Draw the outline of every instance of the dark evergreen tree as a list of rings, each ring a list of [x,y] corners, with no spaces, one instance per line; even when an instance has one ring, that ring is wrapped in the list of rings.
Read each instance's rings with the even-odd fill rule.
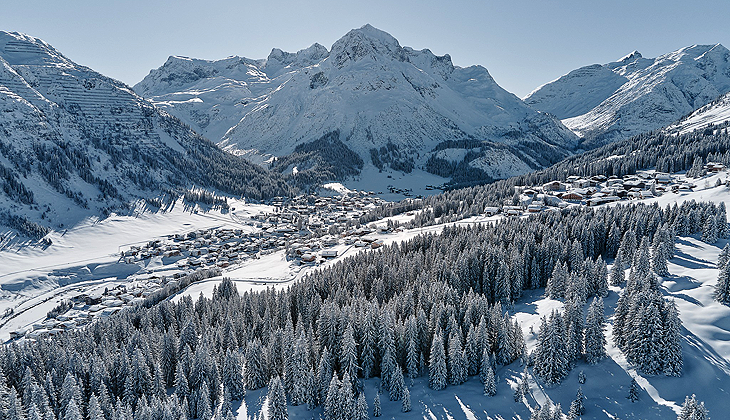
[[[607,357],[606,348],[606,340],[603,329],[604,323],[604,310],[602,298],[594,298],[589,308],[586,320],[585,339],[585,353],[586,361],[590,364],[594,364]]]
[[[429,364],[429,387],[435,390],[441,390],[445,388],[447,379],[446,357],[442,338],[437,332],[434,336],[431,346]]]

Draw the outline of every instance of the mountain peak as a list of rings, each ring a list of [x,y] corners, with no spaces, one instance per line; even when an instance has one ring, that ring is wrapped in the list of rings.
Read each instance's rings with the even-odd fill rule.
[[[375,59],[379,56],[388,56],[399,61],[406,61],[406,56],[398,41],[391,35],[368,24],[360,28],[351,30],[344,36],[333,44],[331,52],[337,66],[342,67],[349,61],[356,61],[368,57]]]
[[[642,54],[637,50],[634,50],[633,52],[625,56],[618,61],[621,62],[626,63],[632,61],[633,61],[640,58],[643,58]]]

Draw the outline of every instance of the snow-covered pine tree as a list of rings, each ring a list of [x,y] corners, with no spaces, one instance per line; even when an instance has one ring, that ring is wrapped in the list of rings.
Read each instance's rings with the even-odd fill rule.
[[[104,420],[105,418],[104,414],[101,408],[96,394],[92,394],[89,400],[88,411],[88,416],[89,420]],[[35,406],[35,404],[32,405]]]
[[[269,382],[268,397],[268,403],[267,407],[270,420],[287,420],[288,418],[287,404],[285,392],[280,378],[276,376]]]
[[[656,274],[663,277],[669,275],[667,267],[667,261],[670,256],[667,249],[670,245],[666,244],[669,240],[666,230],[661,229],[654,235],[654,242],[652,248],[652,268]]]
[[[604,313],[603,298],[594,298],[589,308],[586,320],[585,337],[585,353],[586,361],[590,364],[594,364],[607,357],[606,348],[606,340],[603,329],[604,323]]]
[[[352,382],[352,378],[350,378],[348,373],[344,373],[343,378],[340,384],[339,393],[339,406],[337,411],[339,416],[342,418],[353,418],[355,414],[356,404]]]
[[[435,390],[441,390],[445,388],[447,379],[446,357],[442,339],[439,332],[434,335],[430,351],[429,366],[429,387]]]
[[[687,396],[683,404],[679,414],[677,418],[679,420],[709,420],[709,414],[703,403],[705,402],[698,402],[694,393],[691,397]]]
[[[458,385],[466,381],[468,372],[467,373],[468,366],[462,346],[459,332],[452,330],[449,340],[448,364],[449,382],[452,385]]]
[[[373,408],[373,417],[380,417],[382,414],[380,396],[378,392],[376,392],[374,397]]]
[[[558,262],[554,267],[551,277],[548,280],[545,291],[546,295],[552,299],[563,298],[565,295],[566,284],[568,280],[568,274],[566,269],[562,262]]]
[[[487,396],[495,396],[497,391],[495,375],[490,365],[487,365],[484,369],[484,382],[483,380],[484,388],[484,394]]]
[[[583,311],[581,303],[568,299],[565,304],[564,315],[566,326],[565,348],[569,361],[572,363],[582,357],[583,351],[584,329]]]
[[[683,358],[681,344],[681,322],[679,318],[677,306],[673,300],[669,302],[665,301],[662,309],[663,341],[662,351],[663,371],[666,376],[681,376],[683,367]]]
[[[334,372],[327,388],[326,396],[323,401],[324,411],[324,416],[325,420],[334,420],[338,419],[340,402],[340,386],[341,384],[337,376],[336,372]]]
[[[360,393],[357,399],[355,410],[355,415],[353,420],[369,420],[368,406],[366,401],[364,392],[360,392]]]
[[[410,412],[411,410],[411,405],[410,392],[408,388],[404,388],[402,402],[402,412]]]
[[[714,216],[710,215],[707,218],[704,224],[701,238],[704,243],[713,244],[717,242],[718,236],[717,229],[716,220]]]
[[[719,302],[725,304],[730,304],[730,264],[725,263],[721,269],[719,273],[716,285],[713,293],[713,297]]]
[[[728,262],[729,259],[730,261],[730,243],[725,245],[725,246],[720,253],[718,257],[718,261],[717,265],[718,269],[722,270]]]
[[[631,264],[631,263],[636,252],[637,246],[638,245],[636,235],[633,230],[627,230],[624,234],[618,251],[617,258],[619,257],[623,264]]]
[[[237,351],[229,349],[226,352],[223,363],[222,374],[223,385],[229,390],[232,399],[241,400],[245,395],[245,383],[243,375],[242,365],[240,356]]]
[[[396,401],[402,399],[403,395],[404,389],[406,389],[404,378],[402,371],[402,369],[397,365],[391,377],[391,381],[389,385],[389,395],[391,401]]]
[[[266,361],[264,355],[263,348],[259,339],[257,338],[249,342],[246,349],[245,358],[245,381],[248,389],[253,390],[261,388],[266,385],[267,375]]]
[[[80,410],[76,403],[76,401],[72,399],[66,407],[64,415],[62,420],[83,420]],[[11,392],[11,397],[10,401],[11,403],[8,412],[8,419],[13,419],[20,420],[24,418],[21,412],[18,411],[23,409],[22,408],[16,398],[13,404],[12,391]]]
[[[632,378],[629,389],[629,393],[627,397],[631,402],[635,402],[639,400],[639,386],[635,379],[636,378]]]
[[[340,367],[343,373],[348,373],[351,378],[357,378],[358,369],[357,360],[357,344],[354,338],[354,330],[352,324],[349,322],[342,337],[340,353]]]
[[[553,311],[550,316],[549,320],[543,319],[538,335],[538,344],[535,353],[535,357],[534,372],[544,380],[547,384],[554,384],[558,383],[569,373],[570,367],[570,361],[565,351],[565,326],[562,315],[559,312]]]

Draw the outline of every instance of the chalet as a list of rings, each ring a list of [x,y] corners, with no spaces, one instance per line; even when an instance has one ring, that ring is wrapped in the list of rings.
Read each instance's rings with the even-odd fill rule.
[[[671,175],[667,173],[660,172],[656,172],[654,175],[655,182],[659,184],[669,184],[672,180]]]
[[[623,185],[623,180],[619,178],[609,178],[606,185],[610,187]]]
[[[636,179],[629,179],[624,182],[623,185],[625,189],[630,190],[634,188],[645,189],[646,187],[646,182],[642,180]]]
[[[587,200],[587,204],[590,206],[594,206],[612,202],[618,201],[621,199],[617,196],[609,195],[605,195],[607,196],[595,197]]]
[[[383,247],[384,242],[381,238],[370,243],[371,250],[372,249],[376,249],[381,247],[382,245]]]
[[[543,209],[543,204],[541,203],[533,203],[535,204],[531,204],[527,207],[527,211],[530,213],[537,213],[542,211]]]
[[[535,195],[536,193],[536,191],[532,189],[525,189],[524,191],[523,189],[523,194],[524,194],[531,197]]]
[[[583,200],[584,196],[581,194],[572,190],[561,195],[560,198],[566,201],[573,202],[578,202]]]
[[[565,185],[559,181],[555,180],[544,184],[543,185],[542,187],[543,191],[558,191],[563,190],[565,189]]]
[[[518,206],[504,206],[503,210],[506,215],[509,216],[518,216],[522,214],[522,207]]]
[[[606,181],[607,179],[608,178],[604,175],[599,174],[599,175],[592,176],[590,179],[594,182],[597,183],[602,183]]]
[[[703,167],[709,172],[714,173],[723,171],[726,167],[721,163],[713,162],[709,162]]]
[[[301,260],[304,262],[312,262],[316,261],[316,254],[311,253],[307,253],[307,254],[302,255]]]
[[[320,255],[325,258],[334,258],[338,256],[338,251],[336,250],[325,250],[321,251]]]
[[[578,178],[580,179],[574,180],[572,184],[574,188],[585,188],[590,187],[592,183],[590,179]],[[593,184],[595,187],[595,182]]]
[[[499,213],[499,208],[497,207],[485,207],[484,212],[487,216],[491,216],[495,215]]]

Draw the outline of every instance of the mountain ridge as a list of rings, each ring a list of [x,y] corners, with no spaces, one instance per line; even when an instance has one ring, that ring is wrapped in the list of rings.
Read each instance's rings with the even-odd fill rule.
[[[222,151],[178,120],[136,94],[129,86],[73,62],[42,40],[20,33],[0,32],[0,110],[3,116],[0,124],[0,224],[24,218],[30,223],[57,228],[75,224],[85,217],[98,216],[114,211],[124,211],[132,200],[158,196],[164,193],[196,186],[258,198],[285,193],[287,189],[281,180],[262,169]]]
[[[419,50],[401,46],[393,36],[369,25],[350,31],[334,43],[328,53],[318,44],[295,53],[284,53],[274,49],[267,59],[247,61],[257,69],[236,80],[248,88],[250,95],[243,89],[233,89],[226,79],[233,74],[219,75],[189,83],[184,87],[160,95],[162,74],[176,70],[164,64],[135,86],[136,91],[183,120],[223,147],[235,152],[248,152],[248,156],[282,156],[292,153],[299,144],[315,141],[328,133],[339,131],[343,142],[369,165],[371,150],[393,145],[403,154],[413,158],[416,169],[424,168],[431,157],[459,164],[463,161],[451,159],[458,154],[462,159],[470,148],[448,153],[434,151],[440,143],[474,140],[483,142],[464,164],[483,172],[484,179],[516,174],[485,158],[498,149],[511,161],[519,162],[517,173],[544,166],[570,154],[577,142],[577,137],[551,116],[534,111],[514,95],[501,88],[483,66],[455,67],[449,55],[437,56],[427,49]],[[273,57],[289,57],[288,61],[280,63]],[[217,62],[207,62],[208,66],[218,68]],[[540,155],[534,152],[536,148],[546,152]],[[258,77],[267,73],[267,79]]]
[[[540,87],[524,98],[526,102],[537,109],[551,113],[562,119],[564,124],[585,139],[584,145],[590,148],[660,128],[672,123],[730,90],[730,51],[720,44],[693,45],[649,59],[643,57],[637,50],[615,62],[600,65],[596,64],[582,67]]]

